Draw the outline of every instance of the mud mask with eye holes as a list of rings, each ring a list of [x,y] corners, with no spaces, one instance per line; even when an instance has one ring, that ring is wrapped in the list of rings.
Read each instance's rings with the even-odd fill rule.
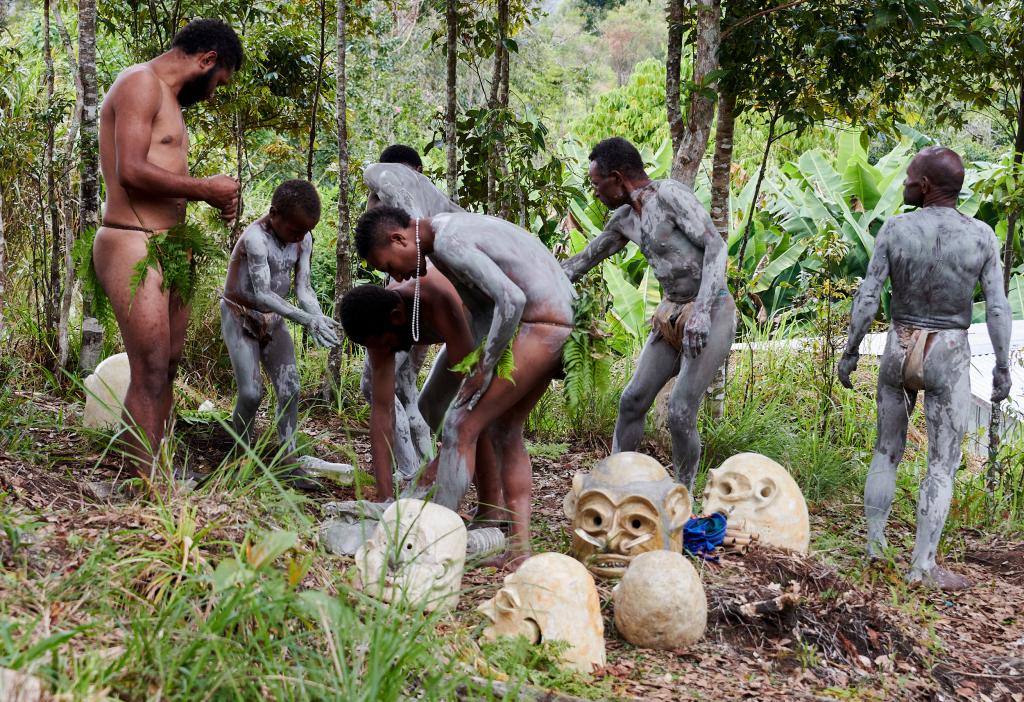
[[[503,636],[523,636],[533,643],[548,641],[565,641],[570,645],[563,655],[563,662],[584,673],[590,673],[594,667],[605,664],[604,630],[599,598],[593,578],[578,561],[559,553],[542,553],[529,558],[521,564],[517,571],[507,576],[497,594],[478,608],[490,622],[481,635],[491,640]]]
[[[356,551],[357,587],[386,602],[404,600],[424,607],[427,611],[451,609],[457,604],[465,562],[467,531],[462,519],[454,512],[442,506],[413,499],[401,499],[387,508],[371,538]]]
[[[645,552],[663,549],[682,552],[682,528],[691,514],[690,496],[686,488],[672,480],[664,467],[651,457],[633,452],[622,452],[600,461],[589,474],[578,473],[574,478],[571,491],[565,497],[563,507],[565,514],[571,520],[572,553],[595,575],[602,578],[621,578],[634,557]]]
[[[762,543],[806,554],[809,547],[809,519],[806,502],[799,487],[784,467],[763,455],[752,453],[743,453],[731,457],[718,468],[710,470],[704,492],[703,514],[721,512],[725,514],[730,525],[756,536]]]

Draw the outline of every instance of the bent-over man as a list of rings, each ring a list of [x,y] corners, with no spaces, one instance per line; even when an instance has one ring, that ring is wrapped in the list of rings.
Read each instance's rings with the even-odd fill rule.
[[[483,430],[490,428],[500,470],[506,507],[512,514],[511,562],[516,562],[529,553],[531,467],[523,436],[525,421],[560,366],[561,351],[572,329],[574,292],[554,257],[537,238],[511,223],[492,217],[461,212],[414,219],[402,210],[383,206],[364,213],[357,226],[356,245],[358,253],[373,267],[403,282],[425,274],[427,258],[453,283],[469,313],[475,338],[484,338],[479,361],[465,379],[444,421],[434,500],[455,510],[464,496],[476,466],[476,445]],[[510,378],[496,377],[499,362],[510,345],[514,366]]]

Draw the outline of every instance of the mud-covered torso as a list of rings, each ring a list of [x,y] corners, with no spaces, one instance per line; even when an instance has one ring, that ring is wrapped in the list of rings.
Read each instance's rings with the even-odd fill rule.
[[[263,220],[259,220],[248,226],[233,248],[229,264],[224,295],[229,300],[255,310],[266,311],[260,303],[255,290],[249,265],[266,266],[269,272],[271,290],[280,297],[286,298],[292,291],[294,276],[303,245],[312,241],[309,234],[303,242],[295,243],[284,243],[271,233]],[[267,251],[266,262],[250,261],[248,253],[249,242],[258,236]]]
[[[364,181],[368,189],[377,196],[382,204],[403,209],[413,218],[431,217],[442,213],[463,212],[461,208],[442,192],[425,176],[404,164],[386,163],[377,163],[364,168]]]
[[[465,213],[441,214],[431,219],[435,237],[431,259],[438,269],[455,287],[472,319],[474,335],[478,336],[493,317],[495,302],[474,279],[473,267],[482,257],[493,261],[524,294],[526,302],[521,318],[522,322],[545,322],[570,325],[573,320],[573,289],[558,262],[540,240],[515,225],[494,217]]]
[[[639,220],[639,245],[662,289],[665,297],[675,302],[685,302],[695,298],[700,288],[703,273],[704,249],[693,242],[701,240],[707,214],[703,207],[689,188],[674,180],[658,180],[650,183],[637,191],[634,196],[641,205]]]
[[[990,257],[997,254],[998,246],[994,233],[985,223],[962,214],[953,208],[929,207],[889,219],[879,236],[886,236],[886,252],[892,288],[892,316],[895,323],[926,329],[966,329],[971,323],[973,296],[983,270]]]

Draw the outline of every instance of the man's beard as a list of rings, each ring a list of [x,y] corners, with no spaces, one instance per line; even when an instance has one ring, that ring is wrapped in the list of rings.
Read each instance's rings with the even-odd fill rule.
[[[205,73],[188,80],[182,85],[177,94],[179,105],[183,108],[187,108],[211,97],[213,92],[213,77],[216,66]]]

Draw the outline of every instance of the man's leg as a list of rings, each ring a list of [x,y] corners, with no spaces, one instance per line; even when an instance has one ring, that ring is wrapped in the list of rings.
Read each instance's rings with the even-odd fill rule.
[[[414,345],[406,355],[406,362],[396,366],[396,393],[403,407],[410,433],[412,446],[416,452],[417,471],[421,462],[429,460],[433,457],[433,438],[431,429],[420,412],[418,405],[419,388],[418,383],[418,374],[425,360],[427,349],[426,345]],[[411,477],[415,472],[402,476]]]
[[[449,411],[444,423],[434,501],[451,509],[457,509],[475,472],[477,440],[484,430],[536,390],[538,385],[546,385],[558,364],[562,348],[571,330],[562,326],[523,323],[513,345],[515,365],[511,381],[495,377],[475,408],[470,412],[465,405]]]
[[[668,379],[678,372],[681,353],[659,335],[652,333],[648,338],[637,362],[637,366],[620,399],[619,408],[613,439],[612,452],[635,451],[643,437],[645,416]]]
[[[681,357],[680,370],[668,402],[668,423],[673,443],[673,459],[677,481],[685,485],[692,494],[701,453],[701,444],[697,426],[697,414],[702,400],[713,378],[729,354],[735,333],[735,307],[730,297],[722,296],[711,310],[711,327],[706,346],[696,358]]]
[[[965,332],[947,332],[937,332],[934,346],[925,358],[925,378],[926,384],[924,406],[928,430],[928,467],[926,476],[920,487],[917,510],[917,532],[908,580],[921,580],[944,589],[961,589],[969,586],[969,581],[936,565],[935,558],[951,502],[955,475],[961,463],[961,446],[966,430],[970,395],[969,372],[970,355]]]
[[[136,474],[144,478],[150,478],[153,457],[164,435],[171,404],[170,364],[171,340],[169,294],[161,289],[162,273],[151,269],[132,294],[131,288],[135,265],[146,257],[148,252],[148,236],[144,233],[102,227],[97,233],[93,248],[93,259],[99,280],[111,303],[128,354],[131,376],[125,399],[124,419],[128,427],[125,443]]]
[[[877,391],[876,442],[864,489],[865,516],[867,525],[867,553],[870,558],[881,558],[887,545],[885,530],[895,493],[897,469],[904,453],[908,423],[916,402],[917,392],[904,390],[902,376],[905,351],[900,345],[895,331],[890,331],[880,364]]]
[[[278,320],[271,330],[270,339],[260,350],[262,363],[274,388],[276,397],[276,415],[277,433],[280,445],[288,451],[283,461],[288,464],[293,463],[296,446],[296,436],[298,416],[298,400],[300,388],[300,381],[295,356],[293,341],[283,320]]]
[[[232,417],[232,427],[237,437],[251,447],[253,443],[254,420],[263,396],[263,385],[260,367],[260,351],[258,341],[244,331],[240,322],[225,301],[220,302],[222,335],[232,365],[237,387],[237,397]]]
[[[538,383],[513,407],[499,419],[491,432],[501,468],[501,482],[506,508],[512,519],[509,561],[515,562],[531,554],[529,528],[531,515],[532,477],[532,465],[524,441],[524,427],[528,417],[547,389],[550,379]]]

